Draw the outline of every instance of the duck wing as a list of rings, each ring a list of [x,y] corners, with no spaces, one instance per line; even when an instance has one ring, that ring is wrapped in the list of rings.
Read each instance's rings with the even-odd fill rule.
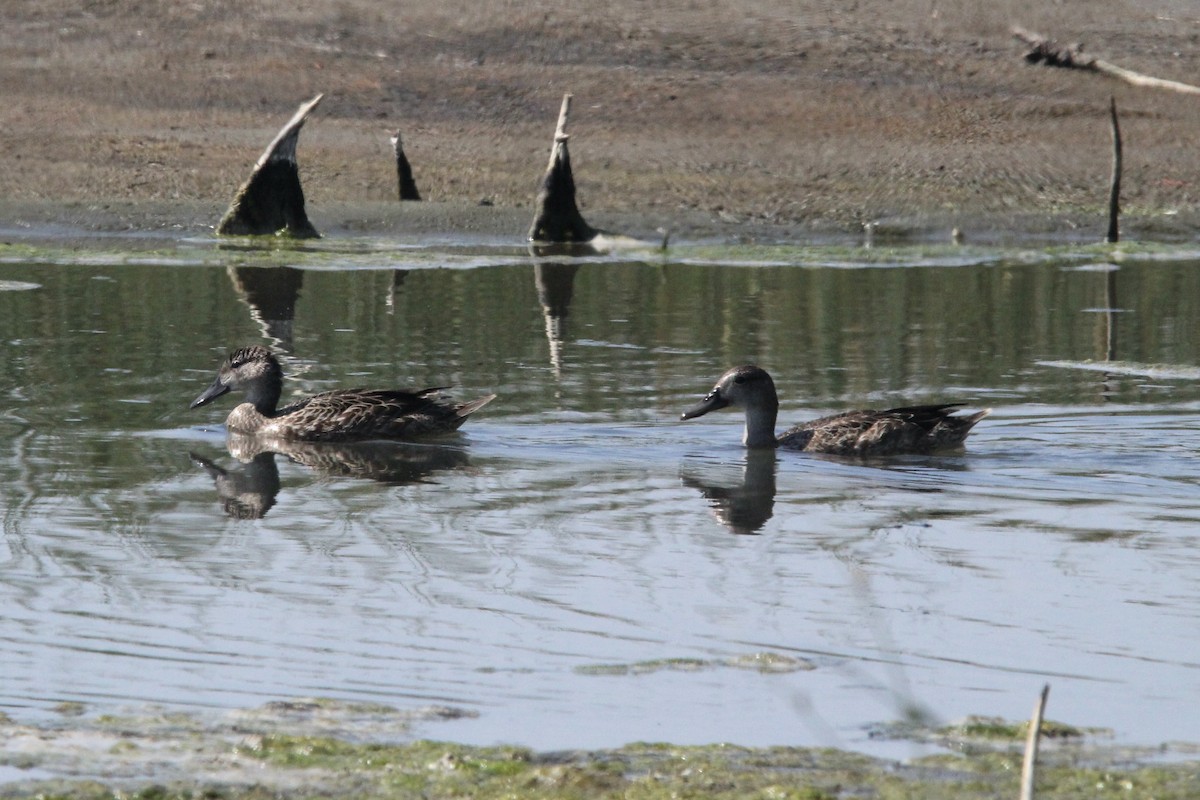
[[[969,416],[953,416],[952,412],[963,404],[947,404],[904,407],[882,410],[857,410],[818,419],[796,426],[779,437],[780,447],[832,454],[865,456],[904,453],[925,453],[961,445],[973,426],[991,411],[985,410]]]
[[[445,387],[433,387],[417,391],[352,389],[330,391],[315,395],[278,411],[273,421],[288,432],[290,438],[305,441],[343,441],[367,439],[405,439],[456,430],[471,413],[494,399],[494,395],[461,404],[450,401],[439,394]]]

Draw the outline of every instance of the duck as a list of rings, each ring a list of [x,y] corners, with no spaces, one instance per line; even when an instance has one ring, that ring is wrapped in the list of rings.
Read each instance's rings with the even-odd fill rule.
[[[743,365],[729,369],[720,377],[711,391],[697,404],[682,413],[681,420],[689,420],[726,407],[741,408],[745,413],[744,446],[751,448],[775,448],[847,456],[878,456],[898,454],[923,454],[960,447],[975,425],[992,411],[987,409],[968,415],[954,415],[954,411],[965,404],[959,403],[902,407],[883,410],[854,410],[802,423],[777,436],[775,432],[779,403],[775,384],[769,373],[757,365]]]
[[[387,439],[408,439],[457,430],[474,412],[496,399],[494,394],[463,403],[455,403],[440,394],[448,387],[434,387],[417,390],[340,389],[317,394],[282,408],[277,408],[282,390],[283,376],[279,361],[270,350],[262,346],[250,346],[234,350],[223,362],[213,383],[190,404],[190,409],[202,407],[234,389],[244,393],[245,400],[231,411],[225,422],[229,433],[268,437],[289,441],[320,442],[348,442]]]

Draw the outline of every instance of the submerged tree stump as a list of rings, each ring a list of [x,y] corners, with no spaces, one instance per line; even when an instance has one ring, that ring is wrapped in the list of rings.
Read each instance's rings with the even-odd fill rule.
[[[414,179],[410,163],[405,155],[400,131],[396,131],[391,137],[391,141],[395,154],[398,182],[398,193],[400,201],[419,201],[421,198]]]
[[[538,209],[528,234],[529,241],[552,243],[583,243],[594,239],[599,232],[584,221],[576,203],[575,187],[567,143],[566,127],[572,95],[566,94],[563,99],[548,166],[542,182],[537,202]]]
[[[319,94],[299,108],[292,118],[279,132],[259,158],[250,177],[239,189],[234,199],[217,227],[217,233],[224,235],[257,235],[280,234],[301,238],[315,238],[320,236],[307,217],[296,157],[296,147],[299,134],[307,117],[323,98],[323,94]]]

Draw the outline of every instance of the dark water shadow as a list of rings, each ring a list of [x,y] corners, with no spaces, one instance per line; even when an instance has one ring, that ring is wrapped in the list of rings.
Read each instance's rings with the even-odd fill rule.
[[[1105,305],[1103,309],[1104,321],[1104,362],[1115,362],[1119,360],[1118,351],[1118,315],[1123,311],[1118,305],[1117,276],[1119,268],[1116,264],[1104,273],[1105,284],[1104,288]],[[1109,402],[1117,395],[1116,379],[1112,374],[1105,372],[1100,384],[1100,395],[1103,401]]]
[[[251,317],[260,328],[264,336],[283,351],[289,353],[293,352],[295,311],[303,283],[303,271],[294,267],[278,266],[274,267],[228,267],[228,274],[238,296],[250,309]]]
[[[551,364],[556,378],[561,378],[563,362],[563,348],[567,335],[567,319],[573,297],[575,276],[579,269],[579,264],[545,263],[534,264],[534,276],[539,302],[542,308]]]
[[[390,275],[388,293],[385,299],[385,305],[389,315],[395,314],[397,304],[397,300],[403,290],[405,282],[411,270],[403,269],[392,269]]]

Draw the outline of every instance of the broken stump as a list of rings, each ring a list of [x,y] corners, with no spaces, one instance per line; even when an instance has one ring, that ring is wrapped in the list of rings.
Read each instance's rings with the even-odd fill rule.
[[[410,163],[405,155],[400,130],[391,135],[391,141],[395,154],[398,182],[398,193],[400,201],[417,201],[421,200],[413,175]]]
[[[322,93],[301,106],[289,121],[279,132],[259,158],[250,177],[239,189],[234,199],[215,230],[222,235],[257,235],[280,234],[300,238],[315,238],[320,236],[307,217],[296,157],[296,147],[299,134],[307,117],[323,98]]]
[[[576,204],[575,187],[567,144],[568,136],[565,131],[572,95],[566,94],[563,99],[549,162],[537,200],[537,212],[527,236],[531,242],[559,243],[585,243],[595,238],[599,232],[584,220]]]

